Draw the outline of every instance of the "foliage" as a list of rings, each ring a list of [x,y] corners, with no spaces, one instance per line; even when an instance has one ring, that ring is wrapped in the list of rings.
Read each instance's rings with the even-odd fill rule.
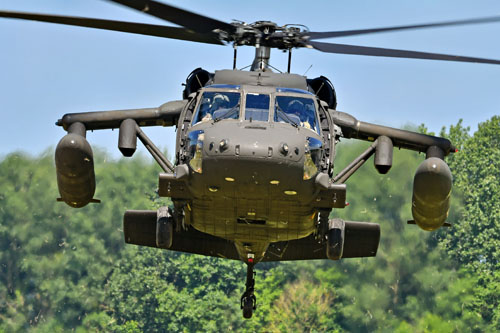
[[[138,322],[138,329],[156,332],[203,331],[207,332],[232,331],[240,327],[242,322],[237,301],[239,295],[234,292],[240,289],[239,278],[244,277],[243,264],[239,262],[220,260],[213,258],[161,251],[156,249],[142,248],[133,248],[127,251],[127,260],[123,260],[116,266],[107,286],[107,294],[109,301],[109,313],[116,319],[118,324],[125,324],[131,321]]]
[[[335,316],[332,315],[332,309],[335,298],[334,290],[328,290],[328,286],[323,286],[317,283],[312,283],[307,277],[303,277],[296,282],[286,286],[280,296],[273,305],[270,315],[273,320],[268,328],[272,331],[291,332],[331,332],[338,331],[340,327],[335,322]]]
[[[500,235],[498,231],[500,227],[500,116],[496,116],[486,122],[479,124],[477,132],[471,137],[461,142],[459,150],[450,161],[450,166],[455,171],[454,187],[463,193],[463,211],[451,233],[446,236],[442,243],[447,250],[457,261],[466,265],[478,277],[473,310],[487,322],[491,323],[491,329],[500,330]],[[468,137],[464,134],[464,129],[459,125],[450,129],[450,137]]]
[[[347,220],[380,222],[382,235],[376,258],[258,264],[255,288],[259,306],[251,320],[244,320],[239,309],[239,298],[244,288],[245,266],[238,262],[125,245],[121,228],[123,212],[127,209],[151,209],[169,203],[155,195],[158,167],[139,155],[133,159],[109,160],[103,152],[96,153],[97,196],[103,203],[76,210],[55,201],[57,190],[51,150],[36,158],[17,153],[6,156],[0,163],[0,331],[19,332],[111,331],[115,332],[268,331],[332,332],[336,331],[457,332],[500,331],[500,296],[499,241],[500,116],[481,124],[473,137],[460,123],[442,131],[460,150],[447,158],[454,175],[454,186],[450,219],[454,227],[429,233],[405,222],[410,219],[412,175],[425,156],[412,152],[394,150],[394,168],[386,175],[378,175],[369,162],[347,182],[349,207],[332,213]],[[338,149],[335,170],[339,170],[366,148],[366,144],[343,142]],[[425,125],[418,129],[425,132]]]
[[[120,257],[123,244],[121,226],[122,215],[125,208],[147,207],[151,203],[143,194],[154,188],[155,167],[141,159],[128,162],[106,162],[103,154],[97,154],[97,179],[98,189],[96,196],[104,199],[101,205],[91,205],[79,210],[74,210],[56,201],[56,187],[52,151],[36,159],[20,154],[10,154],[0,163],[0,263],[2,268],[0,276],[0,327],[8,331],[25,330],[32,326],[47,325],[53,321],[67,328],[77,327],[88,313],[101,309],[104,298],[103,287],[115,261]]]
[[[494,271],[500,269],[500,234],[497,232],[500,226],[500,115],[486,122],[479,125],[479,130],[473,137],[466,141],[450,163],[451,167],[455,170],[461,170],[455,175],[454,186],[464,191],[464,203],[465,207],[463,215],[460,221],[446,240],[445,245],[456,259],[469,265],[476,271]]]

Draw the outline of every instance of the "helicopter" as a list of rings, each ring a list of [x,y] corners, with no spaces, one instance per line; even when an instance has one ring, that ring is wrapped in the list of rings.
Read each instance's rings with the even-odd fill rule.
[[[244,318],[250,318],[256,307],[254,266],[258,263],[269,261],[355,258],[376,256],[380,237],[380,226],[375,223],[330,219],[331,210],[346,207],[347,180],[373,155],[375,168],[384,175],[391,168],[393,147],[425,153],[427,157],[418,168],[414,180],[412,206],[413,222],[425,230],[434,230],[446,225],[451,189],[451,173],[443,158],[457,149],[446,139],[359,121],[351,115],[336,110],[337,101],[334,87],[327,77],[308,78],[290,73],[291,51],[297,48],[313,48],[321,52],[500,64],[497,60],[317,42],[318,39],[390,31],[500,21],[498,17],[428,24],[348,31],[312,32],[299,25],[279,25],[269,21],[227,23],[155,1],[122,1],[112,1],[176,24],[183,28],[108,20],[0,11],[0,16],[97,28],[219,45],[230,44],[234,49],[233,69],[209,72],[198,67],[188,75],[181,100],[166,103],[156,108],[66,114],[55,123],[68,132],[57,145],[55,156],[60,200],[77,209],[95,201],[95,180],[92,149],[86,139],[87,130],[119,129],[118,148],[127,158],[134,154],[139,138],[163,170],[159,177],[158,195],[172,199],[173,206],[151,211],[126,211],[124,217],[124,235],[126,243],[244,261],[247,265],[246,289],[240,300]],[[147,126],[173,126],[177,128],[175,163],[170,162],[140,128]],[[370,141],[370,147],[342,170],[335,174],[334,166],[337,144],[341,138]],[[255,47],[255,57],[249,71],[236,70],[237,49],[242,46]],[[289,52],[289,65],[286,73],[274,73],[270,60],[272,48]]]

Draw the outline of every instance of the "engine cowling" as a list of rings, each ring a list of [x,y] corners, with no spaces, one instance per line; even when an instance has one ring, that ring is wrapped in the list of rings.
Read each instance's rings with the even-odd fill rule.
[[[58,144],[55,153],[55,158],[58,188],[62,200],[71,207],[78,208],[83,207],[92,201],[95,191],[95,178],[93,158],[93,153],[90,145],[83,135],[81,130],[72,132],[62,138]]]
[[[197,68],[191,72],[186,79],[185,88],[183,92],[183,99],[187,99],[190,94],[195,92],[204,86],[212,79],[213,75],[207,71],[201,68]]]
[[[323,76],[321,76],[314,79],[307,79],[307,83],[310,90],[316,94],[319,99],[326,102],[330,108],[335,110],[337,105],[337,99],[335,90],[333,85],[329,79]]]
[[[429,231],[435,230],[442,226],[446,221],[449,212],[452,183],[452,177],[451,172],[448,166],[442,159],[435,157],[430,157],[423,161],[417,169],[414,177],[412,207],[412,214],[415,222],[421,229]]]

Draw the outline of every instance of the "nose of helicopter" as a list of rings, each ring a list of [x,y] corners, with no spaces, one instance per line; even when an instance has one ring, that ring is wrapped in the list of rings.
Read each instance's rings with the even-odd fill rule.
[[[261,124],[253,122],[241,123],[228,123],[224,124],[216,124],[212,127],[205,130],[205,140],[204,149],[205,155],[208,159],[221,157],[225,158],[232,157],[248,160],[274,160],[284,163],[287,161],[298,161],[303,157],[306,137],[304,134],[305,130],[301,129],[295,128],[287,124],[269,124],[265,123]]]
[[[224,191],[244,191],[246,196],[253,196],[249,191],[255,191],[254,196],[259,197],[270,187],[282,193],[286,192],[295,195],[303,182],[304,168],[304,157],[307,137],[317,135],[308,129],[292,127],[288,124],[248,122],[219,122],[204,130],[203,159],[203,179],[209,189]]]

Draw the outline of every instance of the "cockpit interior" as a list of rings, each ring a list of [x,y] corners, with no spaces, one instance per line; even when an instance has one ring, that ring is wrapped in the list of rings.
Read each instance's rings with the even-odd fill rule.
[[[239,120],[288,123],[293,126],[309,129],[319,134],[319,124],[315,96],[309,92],[296,89],[282,88],[276,88],[274,92],[269,93],[245,91],[238,86],[224,87],[224,89],[209,85],[203,93],[198,103],[192,125],[202,122],[228,120],[228,119]]]

